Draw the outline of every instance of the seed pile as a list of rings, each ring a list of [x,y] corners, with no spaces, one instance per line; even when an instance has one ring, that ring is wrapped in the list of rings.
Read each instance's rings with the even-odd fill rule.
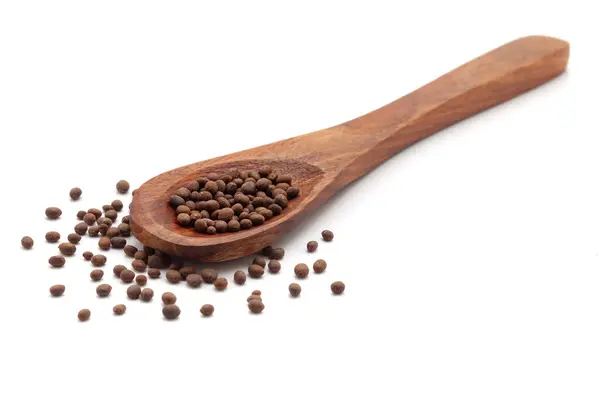
[[[176,220],[179,225],[195,229],[199,233],[211,235],[218,233],[235,232],[260,225],[283,212],[288,206],[288,202],[298,196],[300,192],[299,186],[292,186],[292,176],[274,172],[270,166],[263,166],[256,171],[241,171],[234,169],[222,175],[212,173],[187,183],[172,194],[169,201],[176,213]]]

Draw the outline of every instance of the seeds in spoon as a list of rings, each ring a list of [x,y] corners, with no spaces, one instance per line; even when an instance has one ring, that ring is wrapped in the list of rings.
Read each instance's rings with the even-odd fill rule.
[[[34,243],[33,239],[32,238],[28,236],[24,236],[21,240],[21,244],[23,248],[27,249],[31,249],[33,247]]]
[[[59,218],[61,216],[62,212],[62,211],[60,208],[56,207],[48,207],[45,211],[45,213],[48,219],[54,220]]]
[[[162,312],[164,317],[168,320],[172,320],[178,318],[181,312],[179,307],[174,304],[170,304],[163,307]]]
[[[314,272],[319,274],[324,272],[327,266],[327,264],[325,260],[321,259],[314,261],[313,268]]]
[[[47,242],[51,243],[55,243],[59,241],[61,236],[60,237],[60,233],[55,231],[50,231],[46,233],[45,238]]]
[[[58,297],[62,295],[65,291],[65,285],[59,284],[49,287],[51,288],[49,290],[52,297]]]
[[[91,315],[91,311],[88,309],[83,309],[78,312],[78,317],[79,321],[83,322],[88,321]]]
[[[72,200],[78,200],[82,194],[82,189],[79,188],[79,187],[75,187],[70,190],[69,194]]]
[[[205,304],[200,308],[200,312],[203,316],[207,317],[211,316],[214,312],[214,306],[210,304]]]

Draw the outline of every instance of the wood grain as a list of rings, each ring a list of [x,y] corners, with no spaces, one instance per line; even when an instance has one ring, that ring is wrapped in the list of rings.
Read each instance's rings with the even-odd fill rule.
[[[541,36],[530,36],[508,43],[465,64],[407,95],[377,110],[348,122],[323,130],[243,151],[192,164],[163,173],[142,185],[134,197],[131,213],[132,232],[142,243],[170,254],[202,261],[223,261],[237,258],[253,253],[274,242],[291,229],[303,214],[321,205],[346,185],[362,176],[398,152],[446,127],[488,108],[501,103],[546,82],[564,71],[569,57],[569,43],[558,39]],[[183,228],[176,224],[174,212],[168,204],[169,195],[186,182],[211,172],[224,172],[230,168],[254,169],[267,163],[280,173],[290,173],[301,190],[300,196],[289,203],[289,207],[280,215],[257,227],[235,233],[228,233],[211,236],[196,233],[193,229]]]

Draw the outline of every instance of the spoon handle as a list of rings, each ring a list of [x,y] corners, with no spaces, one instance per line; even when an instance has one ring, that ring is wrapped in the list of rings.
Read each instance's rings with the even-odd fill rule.
[[[303,153],[303,141],[308,140],[317,152],[298,154],[299,158],[317,165],[326,171],[339,173],[331,183],[339,188],[358,178],[398,152],[452,124],[493,106],[499,104],[548,81],[565,70],[569,55],[569,43],[562,40],[543,36],[529,36],[505,44],[463,65],[409,94],[375,111],[343,124],[321,131],[291,139],[290,141],[298,140],[299,153]],[[288,146],[294,147],[294,143],[287,143]]]

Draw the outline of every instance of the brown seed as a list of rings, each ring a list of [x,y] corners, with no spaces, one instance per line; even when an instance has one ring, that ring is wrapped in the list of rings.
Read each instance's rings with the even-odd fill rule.
[[[131,229],[129,224],[127,223],[122,223],[118,225],[118,228],[120,232],[120,235],[124,237],[129,237],[131,234]]]
[[[173,304],[169,304],[171,305],[166,305],[162,310],[163,315],[166,319],[171,320],[178,318],[180,314],[180,309],[177,305]]]
[[[167,281],[173,284],[178,284],[182,279],[182,277],[178,270],[167,270],[166,275],[166,277]]]
[[[288,199],[292,199],[295,198],[299,195],[300,191],[299,187],[291,186],[286,190],[287,197]]]
[[[70,190],[69,194],[72,200],[78,200],[82,194],[82,190],[78,187],[75,187]]]
[[[33,247],[34,243],[33,239],[32,238],[28,236],[24,236],[21,240],[21,244],[23,248],[27,249],[31,249]]]
[[[79,234],[80,235],[85,235],[88,229],[88,225],[84,222],[83,222],[76,224],[74,228],[75,233]]]
[[[234,282],[239,285],[243,285],[246,281],[246,274],[243,270],[239,270],[234,273]]]
[[[260,295],[252,295],[247,298],[247,302],[249,302],[253,300],[257,300],[262,301],[262,299]]]
[[[130,283],[134,280],[135,274],[133,271],[126,269],[122,271],[121,272],[119,276],[123,283]]]
[[[98,242],[98,247],[103,250],[109,250],[111,246],[111,243],[110,238],[106,237],[101,237]]]
[[[88,251],[87,251],[83,253],[83,257],[86,261],[90,261],[93,256],[93,253]]]
[[[133,269],[138,272],[145,272],[146,270],[147,264],[142,260],[140,260],[134,259],[131,264]]]
[[[120,236],[120,232],[119,228],[115,227],[110,227],[107,231],[106,236],[111,239],[115,237],[116,237]]]
[[[273,249],[272,246],[265,246],[261,251],[262,255],[266,257],[270,257],[272,253]]]
[[[204,304],[200,309],[200,313],[205,317],[211,317],[214,312],[214,306],[210,304]]]
[[[104,236],[107,232],[109,228],[107,225],[99,225],[98,228],[99,233]]]
[[[55,243],[59,241],[61,236],[59,235],[61,234],[55,231],[50,231],[46,233],[45,238],[47,242],[51,243]]]
[[[309,272],[309,269],[307,265],[303,263],[300,263],[296,265],[294,269],[294,272],[297,277],[302,279],[307,277]]]
[[[76,251],[76,247],[74,244],[66,242],[62,242],[58,247],[59,250],[61,254],[68,256],[72,256]]]
[[[289,290],[290,295],[293,297],[297,297],[300,295],[301,291],[301,287],[299,284],[295,283],[291,283],[288,288]]]
[[[96,219],[99,219],[102,215],[102,211],[96,208],[91,208],[87,210],[87,213],[90,213],[95,215]]]
[[[286,208],[288,205],[288,200],[285,194],[277,194],[274,198],[274,202],[282,208]]]
[[[123,304],[118,304],[113,307],[113,313],[116,315],[122,315],[124,314],[126,310],[126,306]]]
[[[57,219],[61,216],[62,212],[62,211],[60,208],[56,207],[48,207],[45,211],[46,216],[50,219],[53,220]]]
[[[182,213],[183,214],[178,214],[176,220],[177,218],[177,223],[182,226],[188,226],[191,222],[191,218],[188,214]]]
[[[134,255],[133,257],[136,259],[142,260],[145,262],[149,261],[148,260],[148,256],[146,252],[142,250],[138,250]]]
[[[75,233],[70,233],[67,238],[70,243],[73,244],[77,244],[80,242],[81,238],[81,237],[79,234]]]
[[[149,268],[147,272],[149,277],[152,279],[157,279],[160,277],[161,273],[162,272],[158,269],[154,268]]]
[[[62,295],[65,291],[65,285],[59,284],[49,287],[51,288],[49,290],[52,297],[58,297]]]
[[[282,209],[279,205],[275,204],[272,204],[268,206],[268,208],[272,213],[275,216],[281,214],[282,210]]]
[[[282,248],[274,248],[271,253],[270,257],[271,259],[280,260],[284,257],[285,253],[285,250]]]
[[[331,284],[331,290],[334,294],[339,295],[343,293],[345,289],[345,285],[343,282],[339,281],[336,281]]]
[[[154,293],[152,289],[148,288],[144,288],[141,292],[140,297],[142,301],[148,302],[152,300]]]
[[[81,211],[78,211],[76,215],[78,220],[83,220],[83,218],[87,212],[83,210],[79,210]]]
[[[254,226],[262,225],[265,221],[265,219],[261,214],[255,213],[251,213],[249,217],[249,218],[253,225]]]
[[[103,205],[102,208],[103,211],[106,212],[110,210],[114,210],[115,209],[111,206],[113,205]]]
[[[50,257],[48,261],[51,266],[56,268],[63,267],[65,263],[65,259],[63,256],[57,255],[59,256],[54,256]]]
[[[236,232],[240,230],[241,229],[241,225],[239,221],[232,219],[227,224],[227,230],[230,232]]]
[[[218,277],[218,273],[217,271],[213,269],[208,268],[200,271],[200,274],[204,282],[209,283],[209,284],[214,282]]]
[[[120,277],[121,273],[126,270],[126,267],[123,265],[115,265],[117,266],[113,267],[113,272],[116,277]]]
[[[214,282],[214,286],[217,290],[221,291],[225,290],[228,285],[228,283],[227,279],[223,277],[218,277]]]
[[[129,299],[135,300],[139,298],[142,291],[141,287],[138,285],[132,285],[127,288],[126,293]]]
[[[138,250],[135,246],[131,245],[126,245],[123,249],[124,253],[129,257],[134,257],[134,256],[138,251]]]
[[[271,273],[278,273],[281,269],[281,265],[279,261],[275,260],[270,260],[268,264],[268,268]]]
[[[125,180],[121,180],[117,182],[116,187],[117,191],[122,194],[124,194],[128,192],[130,188],[130,184]]]
[[[333,232],[329,230],[323,230],[321,234],[324,240],[324,241],[329,242],[333,240],[334,236]]]
[[[91,311],[88,309],[83,309],[78,312],[78,317],[79,321],[83,322],[88,321],[91,315]]]
[[[113,237],[110,239],[111,245],[111,247],[117,249],[123,249],[126,245],[126,239],[122,237]]]
[[[292,180],[291,175],[283,174],[281,175],[279,175],[276,180],[276,184],[283,183],[291,184]]]
[[[323,273],[325,270],[327,266],[327,264],[325,260],[319,259],[320,260],[316,260],[313,265],[313,269],[315,273]]]
[[[96,223],[96,217],[94,214],[90,213],[86,213],[83,218],[83,221],[88,225],[92,225]]]
[[[101,270],[99,269],[95,269],[90,272],[90,277],[93,281],[97,281],[101,280],[104,274],[105,273]]]
[[[249,219],[242,219],[240,222],[240,228],[243,229],[248,229],[252,227],[253,225],[252,221]]]
[[[145,286],[148,278],[144,275],[137,275],[135,278],[135,282],[140,286]]]
[[[202,282],[202,279],[200,275],[198,274],[190,274],[186,277],[186,281],[189,286],[195,288],[200,286]]]
[[[252,264],[248,269],[248,273],[251,277],[256,278],[260,278],[264,273],[264,268],[261,266],[257,264]]]
[[[167,254],[161,253],[160,254],[156,252],[155,254],[149,256],[148,259],[148,266],[152,268],[160,268],[158,269],[166,268],[170,265],[171,261],[170,257]]]
[[[216,221],[215,222],[215,226],[216,232],[221,233],[223,233],[227,231],[227,227],[228,227],[227,223],[224,221],[218,220]]]
[[[259,265],[264,268],[266,265],[266,259],[263,257],[259,256],[255,256],[252,262],[252,264],[256,264]]]
[[[196,272],[195,267],[189,266],[185,267],[182,267],[178,269],[181,274],[183,279],[186,279],[188,275],[195,274]]]
[[[103,266],[105,265],[107,260],[106,256],[105,256],[101,254],[95,254],[91,259],[92,266],[93,265],[97,267]]]
[[[115,200],[111,202],[111,206],[114,207],[112,208],[118,212],[122,210],[123,208],[123,203],[119,200]]]
[[[97,237],[100,232],[100,227],[96,225],[93,225],[88,228],[87,234],[91,237]]]
[[[109,210],[105,212],[105,218],[109,218],[111,221],[115,222],[118,216],[118,214],[116,210]]]
[[[112,289],[112,287],[108,284],[101,284],[96,288],[96,292],[99,297],[107,297],[110,293]]]
[[[307,248],[308,252],[312,252],[311,253],[316,251],[318,247],[318,242],[314,241],[309,241],[307,244]]]
[[[259,290],[253,290],[251,294],[253,295],[260,296],[262,295],[262,292]]]
[[[164,304],[167,305],[175,304],[177,299],[177,298],[174,293],[168,292],[164,292],[161,298]]]
[[[264,309],[264,305],[262,302],[262,301],[254,299],[249,302],[248,303],[248,307],[251,312],[256,314],[261,313]]]

